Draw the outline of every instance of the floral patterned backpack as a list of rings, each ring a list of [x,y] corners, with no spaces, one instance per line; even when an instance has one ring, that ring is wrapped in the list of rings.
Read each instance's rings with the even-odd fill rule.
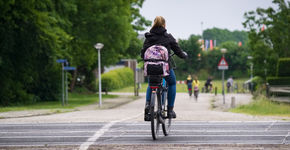
[[[144,67],[144,75],[146,76],[155,75],[168,76],[169,74],[169,67],[168,58],[169,60],[168,52],[167,48],[161,45],[153,45],[147,49],[144,55],[144,62],[145,60]]]

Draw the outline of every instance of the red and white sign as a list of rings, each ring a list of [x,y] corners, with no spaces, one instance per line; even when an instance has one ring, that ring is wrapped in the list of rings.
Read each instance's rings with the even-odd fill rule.
[[[228,63],[226,61],[224,57],[223,56],[219,62],[218,67],[219,70],[227,70],[228,68]]]

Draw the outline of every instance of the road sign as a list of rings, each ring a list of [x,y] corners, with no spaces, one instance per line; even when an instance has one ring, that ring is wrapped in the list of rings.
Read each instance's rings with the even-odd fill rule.
[[[228,68],[228,63],[226,61],[224,57],[223,56],[219,62],[218,67],[219,70],[227,70]]]
[[[65,59],[57,59],[57,63],[64,63],[68,61]]]
[[[75,70],[75,67],[70,67],[66,66],[62,69],[65,70]]]

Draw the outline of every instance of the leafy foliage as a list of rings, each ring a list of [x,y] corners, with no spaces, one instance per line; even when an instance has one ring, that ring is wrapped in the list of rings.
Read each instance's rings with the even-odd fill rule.
[[[290,77],[267,77],[267,83],[269,83],[271,85],[290,85]]]
[[[135,84],[134,83],[134,74],[132,70],[133,69],[127,68],[122,68],[120,69],[116,69],[109,72],[103,74],[102,77],[102,91],[111,91],[115,89],[123,88],[127,86]]]
[[[279,58],[277,68],[277,76],[280,77],[290,77],[290,69],[285,69],[288,68],[290,65],[290,58]]]
[[[273,0],[273,3],[278,5],[277,11],[273,7],[266,8],[268,9],[257,8],[256,11],[252,11],[245,13],[246,20],[243,24],[249,31],[250,47],[252,51],[251,53],[254,59],[253,58],[254,65],[255,75],[264,76],[262,73],[262,66],[265,66],[268,72],[267,76],[268,75],[275,75],[278,58],[283,57],[290,57],[290,51],[289,49],[290,45],[290,27],[289,25],[290,19],[289,15],[290,11],[290,2],[282,0]]]
[[[248,40],[248,36],[247,32],[243,31],[234,31],[232,32],[226,29],[212,28],[213,29],[208,29],[203,32],[203,38],[206,39],[210,40],[208,39],[216,40],[217,44],[217,46],[221,45],[224,42],[231,41],[238,42],[242,42],[244,45]]]
[[[56,100],[60,98],[61,84],[61,65],[56,63],[56,59],[68,59],[71,66],[76,66],[77,70],[72,74],[71,85],[72,90],[77,76],[84,76],[85,81],[82,86],[95,90],[95,76],[94,71],[97,65],[97,51],[94,47],[95,43],[99,42],[105,45],[101,52],[102,60],[102,67],[117,62],[119,58],[124,56],[133,57],[137,53],[131,53],[139,44],[136,31],[142,30],[147,25],[151,23],[139,14],[139,9],[142,5],[144,0],[100,0],[96,1],[86,0],[68,0],[64,1],[58,0],[46,0],[40,1],[28,0],[17,1],[13,0],[0,1],[0,75],[1,79],[0,84],[0,105],[14,105],[20,103],[31,103],[39,101]]]
[[[179,43],[182,49],[188,53],[189,57],[185,61],[180,59],[175,59],[177,66],[176,76],[180,80],[185,79],[188,74],[197,75],[201,79],[206,79],[210,76],[217,77],[221,77],[221,71],[217,67],[222,55],[220,48],[226,48],[227,50],[226,55],[225,53],[225,58],[229,65],[229,70],[226,71],[226,76],[242,77],[247,76],[247,68],[250,68],[247,65],[247,57],[249,52],[249,48],[245,45],[240,47],[236,42],[231,40],[221,43],[220,46],[211,51],[202,51],[200,47],[202,47],[198,41],[201,37],[193,35],[187,40],[180,40]],[[210,32],[212,37],[218,37],[218,32]],[[215,28],[214,31],[223,31],[223,30]],[[235,33],[239,33],[244,34],[244,32],[235,31]],[[207,29],[210,31],[212,29]],[[198,56],[200,53],[200,57]],[[231,36],[231,31],[230,34]]]

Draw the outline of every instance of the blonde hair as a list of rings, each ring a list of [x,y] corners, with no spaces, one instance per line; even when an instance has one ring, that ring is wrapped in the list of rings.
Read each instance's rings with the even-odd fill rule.
[[[156,19],[155,17],[153,25],[151,29],[155,27],[162,27],[160,26],[165,27],[165,19],[161,16],[156,16]]]
[[[192,79],[191,75],[188,75],[187,80],[191,80]]]

